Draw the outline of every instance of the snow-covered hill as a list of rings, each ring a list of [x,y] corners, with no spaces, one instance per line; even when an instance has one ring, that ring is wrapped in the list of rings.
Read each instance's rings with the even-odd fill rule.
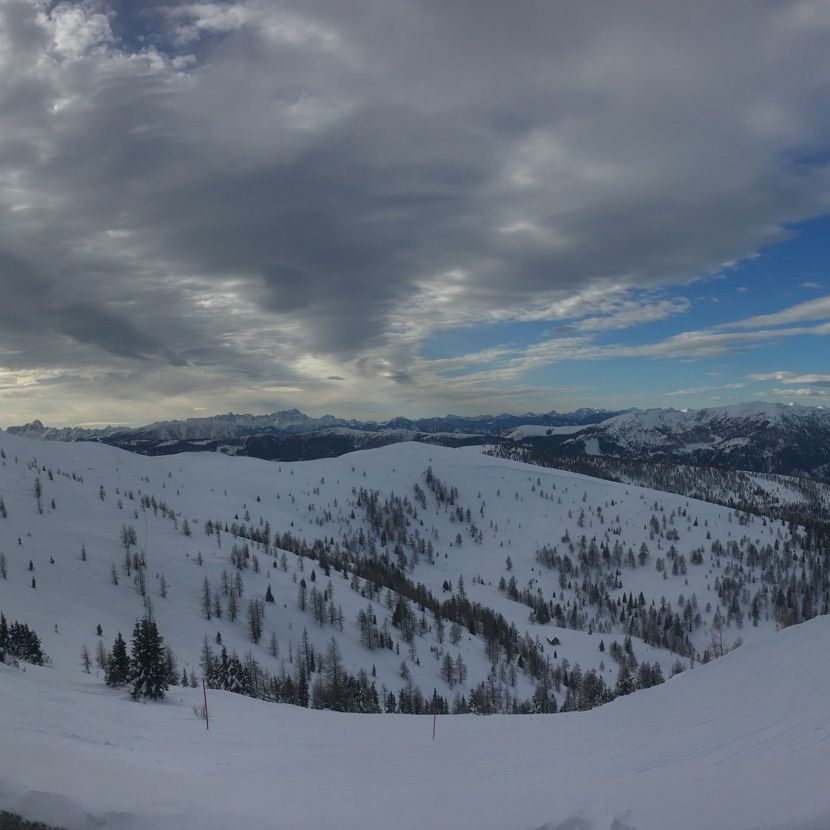
[[[828,589],[819,552],[805,549],[799,530],[680,496],[487,457],[474,447],[457,450],[406,443],[325,460],[284,465],[207,453],[148,458],[97,444],[42,443],[0,433],[0,493],[6,518],[0,517],[0,549],[7,562],[7,578],[0,578],[0,610],[36,628],[57,667],[78,669],[83,646],[93,656],[120,631],[126,635],[150,606],[185,672],[203,673],[199,662],[205,637],[213,649],[252,655],[269,675],[293,676],[305,634],[318,669],[330,639],[337,640],[348,672],[366,671],[379,691],[398,691],[411,682],[429,696],[435,689],[448,703],[484,684],[489,708],[506,711],[540,691],[558,706],[593,705],[575,700],[574,666],[593,671],[613,690],[620,670],[622,644],[629,635],[637,667],[659,665],[663,676],[741,641],[764,636],[780,622],[796,622],[827,609]],[[264,604],[263,639],[253,644],[245,619],[248,603],[265,599],[269,586],[275,602]],[[240,579],[239,620],[229,620],[230,583]],[[362,610],[374,618],[369,634],[357,624]],[[132,529],[133,542],[123,545],[123,528]]]
[[[824,476],[830,460],[830,411],[819,407],[763,403],[757,402],[725,407],[683,411],[668,409],[635,410],[612,417],[600,423],[571,430],[520,428],[510,435],[514,440],[534,442],[548,449],[571,455],[602,455],[633,459],[667,460],[775,473]]]
[[[231,827],[324,830],[347,828],[417,830],[471,827],[486,830],[825,830],[830,824],[830,792],[825,784],[830,761],[827,690],[830,685],[830,662],[825,657],[830,618],[823,617],[742,648],[713,663],[590,712],[519,717],[439,717],[434,741],[431,718],[346,715],[273,705],[221,692],[210,692],[211,731],[193,714],[201,692],[176,689],[162,705],[138,705],[88,678],[65,670],[29,668],[25,673],[0,665],[0,736],[0,806],[72,830],[224,830]]]
[[[312,462],[276,463],[212,453],[146,457],[101,444],[42,442],[0,432],[0,611],[39,633],[50,667],[0,668],[0,806],[71,827],[107,827],[355,826],[359,814],[368,826],[458,826],[460,815],[481,827],[610,828],[686,827],[742,827],[753,782],[767,779],[784,746],[792,750],[792,784],[806,792],[805,770],[826,752],[813,723],[820,701],[793,702],[793,670],[821,683],[827,666],[807,657],[827,623],[815,622],[805,642],[788,633],[764,646],[777,628],[828,612],[830,587],[821,540],[796,526],[677,495],[487,456],[477,447],[454,449],[408,442]],[[135,621],[150,612],[174,655],[176,667],[166,704],[139,706],[121,689],[108,689],[100,667],[118,631],[129,638]],[[594,721],[560,712],[555,718],[443,719],[434,745],[428,721],[322,713],[210,691],[216,721],[208,737],[193,712],[199,695],[189,686],[206,674],[210,684],[267,698],[370,711],[544,712],[596,708]],[[216,668],[222,650],[241,661],[232,681]],[[827,805],[813,800],[795,818],[818,820]],[[248,615],[253,607],[262,615],[261,637],[254,636]],[[760,813],[776,827],[780,798]],[[699,665],[747,643],[712,668]],[[331,693],[333,673],[353,680]],[[373,781],[373,798],[354,797]],[[724,801],[727,782],[739,797]]]

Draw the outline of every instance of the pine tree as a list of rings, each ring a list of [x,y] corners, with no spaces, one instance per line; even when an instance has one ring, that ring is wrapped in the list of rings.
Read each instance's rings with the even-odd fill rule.
[[[635,691],[636,686],[630,670],[628,660],[623,660],[620,666],[615,688],[615,696],[622,696],[627,695]]]
[[[462,658],[460,652],[457,656],[455,664],[455,673],[458,683],[462,685],[466,683],[467,675],[467,667]]]
[[[214,679],[216,671],[216,659],[205,635],[201,652],[200,661],[200,665],[203,677],[208,686],[215,688]]]
[[[9,642],[9,631],[6,619],[2,612],[0,612],[0,663],[4,663]]]
[[[95,660],[97,668],[101,670],[106,671],[109,658],[109,654],[107,652],[101,639],[98,639],[96,645],[96,656]]]
[[[8,626],[5,638],[5,647],[0,642],[0,647],[4,648],[6,658],[16,658],[37,665],[42,665],[45,658],[38,635],[25,624],[15,622]],[[6,621],[0,618],[0,627]]]
[[[445,653],[441,666],[441,675],[451,688],[452,688],[455,682],[456,675],[454,662],[449,654],[450,653]]]
[[[248,624],[250,637],[255,644],[259,642],[262,636],[263,630],[264,609],[261,601],[254,599],[249,601],[248,610]]]
[[[134,629],[130,663],[130,682],[133,688],[131,694],[133,698],[146,697],[152,699],[158,699],[163,697],[168,688],[167,675],[163,638],[159,633],[155,621],[148,616],[136,622]]]
[[[324,672],[327,702],[331,709],[342,711],[346,710],[345,690],[344,686],[345,674],[340,650],[336,640],[332,637],[327,645],[324,663]]]
[[[173,651],[168,644],[164,650],[164,657],[167,686],[174,686],[178,684],[179,677],[178,672],[178,664]]]
[[[207,620],[211,620],[213,611],[212,604],[212,600],[210,586],[207,576],[203,580],[201,605],[202,613]]]
[[[305,611],[307,606],[307,586],[304,578],[300,580],[297,597],[297,605],[301,611]]]
[[[236,591],[232,590],[228,596],[227,605],[227,612],[231,622],[236,621],[239,612],[238,601],[238,597]]]
[[[125,642],[120,632],[118,632],[113,647],[112,652],[106,666],[106,674],[105,681],[107,685],[115,687],[124,685],[129,681],[130,663]]]

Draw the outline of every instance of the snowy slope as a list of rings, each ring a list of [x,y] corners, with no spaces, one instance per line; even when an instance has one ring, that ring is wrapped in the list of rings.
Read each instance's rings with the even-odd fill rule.
[[[74,830],[105,826],[109,830],[224,830],[229,827],[325,830],[347,828],[415,830],[469,827],[486,830],[825,830],[830,826],[830,791],[825,784],[830,762],[830,662],[826,656],[830,619],[822,617],[742,648],[717,661],[591,712],[546,716],[442,717],[433,742],[431,717],[344,715],[271,705],[224,693],[210,693],[211,732],[191,712],[199,698],[195,690],[176,690],[164,704],[140,705],[85,678],[57,669],[0,670],[3,704],[0,708],[0,806]]]
[[[356,617],[370,602],[352,589],[343,576],[332,572],[331,580],[306,560],[288,553],[286,571],[259,550],[261,571],[245,570],[240,619],[205,619],[200,606],[203,580],[207,577],[213,592],[220,589],[222,572],[236,573],[228,561],[233,545],[242,542],[225,533],[219,546],[216,536],[206,537],[201,527],[208,518],[230,521],[262,506],[255,498],[273,486],[279,469],[268,463],[213,455],[150,459],[105,446],[86,444],[43,444],[3,435],[0,444],[7,457],[0,462],[0,489],[9,517],[0,520],[0,549],[8,560],[8,579],[0,579],[0,611],[35,628],[55,666],[80,668],[80,653],[84,645],[93,656],[98,642],[95,626],[102,625],[102,641],[108,648],[118,630],[128,638],[135,620],[145,613],[145,604],[123,567],[124,550],[119,545],[119,530],[126,524],[137,528],[138,546],[147,559],[147,593],[161,631],[187,671],[201,672],[197,660],[205,636],[215,648],[215,633],[221,632],[223,645],[243,656],[248,650],[272,672],[290,671],[305,629],[315,650],[321,654],[332,635],[338,640],[348,671],[376,668],[377,683],[396,690],[402,685],[398,665],[407,658],[407,646],[397,637],[402,654],[385,649],[369,651],[360,645]],[[328,624],[323,626],[297,607],[298,582],[305,578],[311,591],[313,570],[321,591],[331,582],[335,602],[343,608],[344,631]],[[262,515],[288,530],[295,517],[316,529],[312,482],[302,482],[303,510],[290,503],[293,473],[286,470],[282,492],[286,510],[261,510]],[[427,693],[441,685],[436,656],[430,652],[435,636],[418,638],[418,661],[408,660],[413,681]],[[481,681],[488,671],[481,642],[467,636],[451,650],[454,660],[460,653],[469,670],[469,685]],[[265,636],[257,646],[250,642],[244,612],[250,598],[263,599],[270,584],[276,602],[266,605]],[[152,493],[178,511],[177,523],[137,504],[142,493]],[[44,512],[39,515],[32,491],[35,478],[42,480]],[[270,632],[277,634],[280,653],[276,659],[269,653]],[[392,614],[380,601],[373,604],[380,622]],[[192,536],[181,532],[185,518],[192,522]],[[167,598],[160,597],[161,575],[167,584]],[[115,566],[120,583],[113,586],[110,573]],[[525,697],[531,689],[526,682],[519,687]]]
[[[825,466],[830,462],[830,411],[819,407],[751,402],[725,407],[696,410],[654,409],[631,411],[609,418],[601,423],[582,427],[569,434],[521,429],[514,433],[516,440],[536,440],[567,454],[598,454],[627,458],[675,460],[758,471],[800,475],[809,474],[821,475]]]
[[[585,428],[581,425],[574,425],[556,426],[552,427],[540,425],[528,424],[530,425],[523,425],[511,431],[506,437],[512,441],[518,441],[530,437],[535,437],[555,435],[568,435],[576,433]]]
[[[0,610],[36,628],[56,666],[79,671],[81,648],[95,654],[99,622],[106,647],[119,629],[127,637],[145,602],[123,570],[119,533],[124,524],[134,526],[147,562],[147,591],[162,632],[188,671],[197,671],[201,643],[220,632],[224,645],[242,655],[249,650],[272,672],[290,671],[304,628],[318,653],[335,636],[350,672],[375,667],[378,687],[401,688],[400,663],[406,661],[416,684],[428,694],[434,689],[450,699],[485,679],[491,667],[481,638],[465,631],[457,645],[441,641],[430,613],[411,651],[393,625],[384,589],[372,603],[379,625],[386,623],[397,648],[370,651],[360,644],[356,615],[369,604],[364,586],[331,570],[333,600],[343,608],[344,628],[319,623],[297,607],[298,582],[305,578],[310,590],[314,563],[288,553],[285,567],[251,543],[262,568],[244,570],[243,619],[205,619],[199,604],[204,578],[216,592],[224,570],[234,573],[229,558],[235,538],[204,534],[206,520],[232,526],[236,520],[314,542],[323,538],[343,546],[363,534],[362,552],[372,547],[395,560],[397,547],[405,558],[408,578],[446,600],[445,582],[458,591],[462,578],[468,598],[503,615],[555,662],[596,669],[611,687],[618,667],[601,649],[629,632],[630,614],[621,621],[622,601],[643,594],[644,608],[671,607],[677,615],[693,597],[700,622],[689,621],[691,652],[681,652],[684,667],[692,654],[699,660],[709,643],[715,614],[725,617],[724,644],[766,636],[777,624],[767,594],[755,627],[750,623],[748,601],[762,585],[762,572],[774,572],[785,584],[793,565],[782,544],[798,545],[780,524],[678,496],[483,456],[478,450],[403,444],[321,461],[281,464],[209,454],[148,458],[101,445],[42,443],[0,433],[0,489],[9,517],[0,520],[0,550],[8,559],[8,580],[0,580]],[[634,554],[649,548],[645,566],[599,562],[589,575],[604,593],[602,609],[592,604],[585,580],[539,564],[536,553],[547,546],[578,563],[580,546],[591,542]],[[376,534],[361,503],[361,491],[378,491],[379,501],[407,497],[409,509],[399,541]],[[530,607],[499,589],[500,579],[562,611],[568,627],[532,622]],[[252,645],[243,620],[249,598],[263,598],[269,584],[277,602],[266,605],[265,638]],[[638,660],[659,663],[666,677],[679,655],[635,639],[634,650]],[[717,585],[728,572],[731,584],[746,583],[746,596],[736,587],[743,623],[729,616]],[[469,666],[467,682],[450,687],[440,675],[440,660],[447,653]],[[458,491],[454,506],[439,502],[425,482],[425,470]],[[774,550],[781,560],[774,569],[744,563],[751,550]],[[535,682],[519,670],[510,693],[527,699]],[[168,514],[141,506],[142,497],[167,503]],[[432,546],[433,557],[412,555],[417,539]],[[510,660],[501,653],[498,668],[506,685],[510,680]],[[41,479],[43,513],[38,512],[32,487]],[[278,636],[279,657],[272,657],[267,646],[272,631]],[[684,558],[682,569],[672,569],[671,549]],[[715,541],[734,551],[719,556],[711,551]],[[316,568],[317,585],[322,591],[330,581]],[[159,595],[162,574],[168,587],[166,599]],[[415,497],[416,484],[425,496],[423,508]],[[701,564],[692,564],[692,551],[700,551]],[[570,618],[575,611],[584,619],[577,626]],[[120,584],[110,582],[113,566]],[[193,534],[182,533],[187,519]],[[565,690],[555,690],[560,704]]]

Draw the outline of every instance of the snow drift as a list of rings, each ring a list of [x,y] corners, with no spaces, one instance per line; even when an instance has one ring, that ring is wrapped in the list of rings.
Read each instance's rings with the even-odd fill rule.
[[[121,830],[260,828],[478,828],[482,830],[723,830],[826,830],[830,825],[830,790],[825,786],[830,763],[829,661],[826,656],[830,619],[824,616],[737,650],[722,659],[590,712],[544,716],[443,717],[433,742],[430,717],[344,715],[268,704],[225,693],[211,693],[211,731],[192,712],[199,699],[196,691],[175,689],[165,703],[141,705],[88,679],[54,669],[0,667],[0,806],[74,830],[99,827]]]

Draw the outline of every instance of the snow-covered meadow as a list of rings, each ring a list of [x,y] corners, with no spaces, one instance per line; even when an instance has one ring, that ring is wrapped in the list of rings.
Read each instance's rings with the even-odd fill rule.
[[[319,461],[282,464],[210,453],[149,458],[97,444],[41,443],[0,432],[0,547],[7,575],[0,579],[0,610],[38,631],[51,666],[0,667],[0,807],[67,828],[308,827],[456,827],[603,830],[745,827],[817,830],[830,826],[830,803],[818,781],[830,767],[826,739],[828,662],[821,657],[830,624],[825,617],[778,634],[770,572],[782,581],[811,567],[796,532],[775,521],[667,493],[494,458],[475,448],[454,449],[406,443]],[[514,655],[488,641],[483,631],[459,628],[455,642],[435,615],[411,602],[417,624],[409,642],[392,614],[402,595],[359,578],[350,568],[325,574],[317,560],[283,551],[275,541],[282,533],[334,550],[373,555],[400,564],[400,574],[442,601],[461,596],[504,619],[558,673],[547,694],[562,707],[571,670],[593,671],[613,691],[620,668],[611,648],[652,611],[672,609],[672,637],[664,643],[629,638],[638,663],[658,665],[667,681],[588,712],[517,716],[440,716],[434,743],[431,716],[344,714],[276,704],[210,689],[211,730],[196,716],[201,690],[174,685],[163,703],[137,704],[124,690],[107,688],[93,658],[121,632],[126,636],[149,607],[184,673],[200,677],[202,643],[251,656],[269,673],[292,675],[304,638],[320,656],[334,637],[348,672],[364,670],[384,696],[410,682],[449,701],[485,682],[504,701],[529,701],[543,681]],[[253,643],[244,616],[230,620],[222,573],[241,577],[244,603],[266,597],[263,639]],[[324,592],[343,623],[300,607],[301,583]],[[391,647],[367,648],[356,619],[370,605]],[[143,586],[125,568],[124,526],[136,531],[128,552],[141,557]],[[698,660],[718,642],[725,649],[740,640],[747,645],[704,667]],[[206,615],[202,592],[206,579],[222,613]],[[464,678],[441,673],[446,655],[464,664]],[[233,567],[233,550],[249,545],[245,568]],[[251,529],[270,532],[270,546],[251,539]],[[82,668],[82,649],[93,659],[88,675]],[[753,620],[751,599],[766,596]],[[734,607],[725,606],[725,579]],[[557,565],[543,565],[544,549]]]
[[[830,763],[830,661],[826,656],[830,619],[822,617],[742,648],[714,662],[589,712],[522,716],[441,716],[432,741],[432,717],[351,715],[269,704],[223,692],[210,692],[211,731],[192,713],[201,693],[175,688],[164,703],[143,705],[69,670],[29,668],[24,672],[0,665],[3,704],[0,708],[0,806],[74,830],[103,827],[113,830],[175,830],[379,828],[414,830],[468,827],[492,830],[825,830],[830,824],[830,790],[825,786]]]

